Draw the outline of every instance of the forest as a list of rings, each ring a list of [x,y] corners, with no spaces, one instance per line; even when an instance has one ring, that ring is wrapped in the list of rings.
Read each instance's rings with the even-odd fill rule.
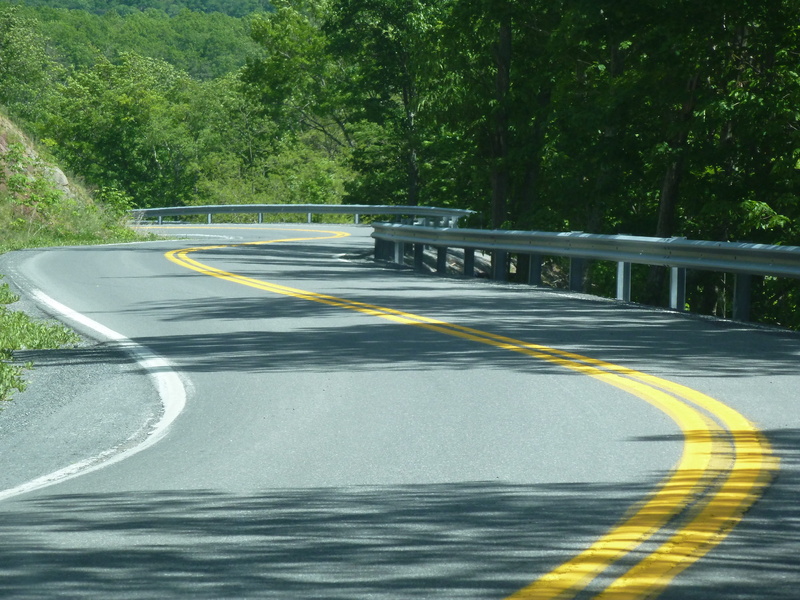
[[[272,0],[19,0],[0,2],[0,105],[63,165],[103,197],[137,206],[265,202],[386,203],[463,207],[479,211],[470,226],[637,235],[800,245],[800,3],[793,0],[740,1],[636,0]],[[763,278],[756,283],[754,311],[762,321],[800,329],[800,287],[793,281]],[[729,313],[730,283],[723,274],[696,273],[688,300],[690,310],[723,316]],[[648,269],[635,276],[650,282],[641,301],[663,303],[663,273]],[[608,266],[590,270],[590,289],[601,294],[609,285]]]

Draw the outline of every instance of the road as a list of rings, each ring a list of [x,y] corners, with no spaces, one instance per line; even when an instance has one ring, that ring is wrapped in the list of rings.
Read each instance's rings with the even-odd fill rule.
[[[0,415],[0,456],[6,468],[0,479],[0,596],[11,598],[550,598],[773,598],[794,598],[799,581],[800,513],[796,500],[800,487],[800,336],[525,286],[421,275],[369,262],[370,228],[345,226],[218,226],[169,228],[177,241],[13,253],[0,266],[27,298],[101,342],[42,356],[30,390]]]

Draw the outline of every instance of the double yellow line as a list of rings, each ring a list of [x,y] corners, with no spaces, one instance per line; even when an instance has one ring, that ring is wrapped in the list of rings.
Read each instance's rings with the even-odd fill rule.
[[[777,464],[768,444],[758,429],[739,413],[719,401],[690,388],[637,371],[585,356],[393,309],[271,283],[217,269],[189,257],[194,252],[231,247],[344,237],[348,233],[314,230],[323,236],[287,238],[270,241],[186,248],[169,252],[165,255],[172,262],[200,273],[265,291],[354,311],[399,323],[410,325],[533,357],[594,378],[632,394],[666,413],[681,429],[684,439],[683,454],[674,469],[641,503],[629,509],[628,516],[581,553],[510,596],[509,600],[570,599],[585,589],[613,565],[627,564],[621,575],[615,574],[594,597],[603,600],[629,600],[651,598],[659,594],[676,576],[719,544],[761,494]],[[633,560],[633,552],[638,549],[643,556]]]

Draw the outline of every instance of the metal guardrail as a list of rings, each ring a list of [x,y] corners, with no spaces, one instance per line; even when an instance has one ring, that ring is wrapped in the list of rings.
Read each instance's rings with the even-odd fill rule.
[[[670,267],[670,307],[675,310],[685,310],[686,269],[728,272],[735,274],[733,319],[748,320],[750,307],[750,279],[754,274],[800,279],[800,247],[692,240],[681,238],[657,238],[622,235],[603,235],[578,232],[558,233],[551,232],[451,229],[381,223],[373,225],[373,237],[376,241],[376,258],[399,262],[403,261],[405,244],[414,244],[414,264],[421,267],[424,246],[432,246],[438,249],[437,271],[444,272],[448,248],[464,248],[464,271],[468,276],[474,273],[474,250],[489,250],[495,253],[493,278],[503,280],[507,277],[507,256],[511,253],[531,256],[528,282],[535,285],[541,284],[541,256],[561,256],[570,258],[570,289],[581,290],[585,260],[617,261],[617,299],[630,301],[631,263]]]
[[[263,223],[263,214],[284,214],[288,213],[307,214],[307,222],[311,223],[313,214],[352,214],[357,225],[361,215],[380,215],[406,217],[413,219],[422,218],[426,225],[438,225],[446,227],[457,227],[459,219],[475,212],[470,210],[421,206],[371,205],[288,204],[243,204],[238,205],[211,205],[134,209],[129,212],[133,218],[157,218],[160,225],[165,216],[207,215],[207,222],[212,224],[212,214],[257,214],[259,223]]]

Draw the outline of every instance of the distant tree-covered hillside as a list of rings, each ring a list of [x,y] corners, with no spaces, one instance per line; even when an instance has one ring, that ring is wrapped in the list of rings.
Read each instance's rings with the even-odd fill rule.
[[[19,6],[19,13],[28,17],[39,35],[46,40],[49,54],[58,62],[71,71],[92,67],[100,58],[112,60],[127,52],[135,52],[149,57],[163,60],[199,79],[210,79],[221,76],[243,66],[256,47],[249,34],[249,20],[219,13],[198,12],[183,8],[173,15],[158,9],[111,11],[98,14],[80,9],[53,7],[48,4],[65,4],[65,2],[36,2],[37,6]]]
[[[252,13],[271,10],[272,6],[268,0],[15,0],[15,3],[38,7],[62,8],[72,10],[81,10],[101,15],[111,12],[115,12],[121,15],[152,9],[162,11],[170,15],[176,15],[186,9],[198,12],[210,13],[215,12],[224,14],[234,17],[243,17]]]

